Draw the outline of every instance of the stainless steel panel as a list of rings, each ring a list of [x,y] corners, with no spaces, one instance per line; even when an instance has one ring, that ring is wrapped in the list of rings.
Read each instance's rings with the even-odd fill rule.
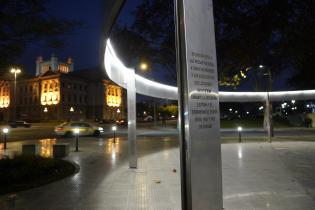
[[[181,110],[183,119],[181,127],[182,154],[185,171],[182,172],[187,175],[183,176],[186,190],[183,191],[187,200],[186,204],[187,209],[210,210],[217,210],[223,208],[222,193],[221,151],[220,134],[219,101],[216,56],[212,1],[206,0],[186,0],[182,1],[177,1],[177,9],[178,43],[177,45],[179,54],[177,58],[179,59],[178,66],[180,88],[179,95]]]
[[[137,168],[137,158],[136,137],[136,99],[135,78],[135,74],[134,70],[129,70],[127,76],[128,74],[129,79],[127,82],[127,98],[128,118],[128,139],[129,159],[129,167],[132,168]]]

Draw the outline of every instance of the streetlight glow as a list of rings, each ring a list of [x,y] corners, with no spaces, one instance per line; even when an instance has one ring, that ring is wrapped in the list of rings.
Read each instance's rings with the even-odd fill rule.
[[[147,64],[143,62],[143,63],[140,64],[140,69],[144,71],[146,71],[148,69],[148,65]]]
[[[115,127],[114,125],[112,128],[112,131],[116,131],[117,129],[116,125]]]
[[[236,129],[240,132],[242,131],[242,127],[240,126]]]
[[[9,130],[8,128],[3,128],[3,130],[2,130],[4,134],[6,134],[10,131]]]
[[[79,128],[75,128],[74,131],[74,132],[77,136],[80,132],[80,129]]]
[[[260,67],[261,69],[265,67],[263,65],[259,65],[259,69]]]

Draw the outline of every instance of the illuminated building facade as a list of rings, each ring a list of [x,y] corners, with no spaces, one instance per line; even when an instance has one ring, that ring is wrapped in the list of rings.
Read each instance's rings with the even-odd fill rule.
[[[100,68],[95,68],[73,71],[73,63],[71,57],[65,62],[59,62],[56,56],[53,55],[50,60],[44,62],[42,57],[39,57],[36,62],[36,77],[23,77],[17,79],[16,98],[16,113],[17,119],[33,121],[54,120],[98,120],[102,119],[109,120],[125,119],[125,90],[111,82]],[[8,75],[7,78],[0,81],[0,121],[8,121],[13,119],[14,83],[12,75]]]

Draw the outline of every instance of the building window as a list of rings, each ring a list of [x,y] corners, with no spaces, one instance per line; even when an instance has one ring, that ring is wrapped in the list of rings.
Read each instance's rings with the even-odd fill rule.
[[[81,105],[82,101],[82,96],[79,96],[79,102]]]
[[[71,97],[72,96],[68,95],[68,102],[71,102]]]
[[[65,98],[63,94],[62,96],[62,102],[66,101],[65,100]]]
[[[65,83],[63,82],[61,83],[63,88],[65,88]]]
[[[76,91],[76,84],[74,84],[73,87]]]
[[[74,95],[74,102],[77,102],[77,97],[78,96]]]
[[[80,84],[79,86],[79,90],[82,91],[82,85]]]

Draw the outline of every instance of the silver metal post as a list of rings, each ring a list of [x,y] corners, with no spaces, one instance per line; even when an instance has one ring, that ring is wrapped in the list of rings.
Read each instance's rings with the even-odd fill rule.
[[[176,0],[175,10],[177,39],[176,42],[178,82],[180,135],[181,172],[182,206],[182,210],[197,210],[201,209],[214,210],[223,210],[222,185],[221,150],[220,133],[219,102],[217,72],[215,40],[214,33],[213,6],[211,0]]]
[[[137,158],[136,137],[136,99],[135,78],[135,72],[132,68],[129,72],[127,84],[127,98],[128,118],[128,137],[129,157],[129,167],[132,168],[137,168]]]
[[[153,103],[154,115],[154,126],[157,126],[157,116],[156,103],[155,99],[153,99]]]
[[[13,121],[16,121],[16,88],[17,84],[16,86],[17,73],[15,71],[14,74],[14,79],[15,77],[14,84],[14,110],[13,117]]]

